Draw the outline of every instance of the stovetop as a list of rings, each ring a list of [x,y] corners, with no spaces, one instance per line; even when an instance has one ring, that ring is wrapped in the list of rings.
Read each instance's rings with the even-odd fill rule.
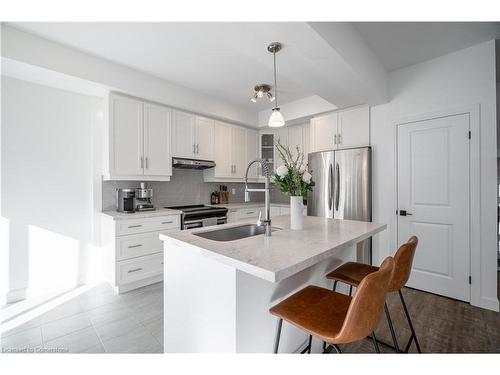
[[[164,207],[164,208],[176,210],[184,212],[208,211],[213,210],[220,210],[221,208],[204,205],[187,205],[185,206],[176,206]]]

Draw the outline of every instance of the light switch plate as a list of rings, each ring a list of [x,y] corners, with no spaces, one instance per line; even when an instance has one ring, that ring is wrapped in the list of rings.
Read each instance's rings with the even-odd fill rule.
[[[231,191],[232,195],[235,195],[236,193],[236,189],[234,188],[233,187]]]

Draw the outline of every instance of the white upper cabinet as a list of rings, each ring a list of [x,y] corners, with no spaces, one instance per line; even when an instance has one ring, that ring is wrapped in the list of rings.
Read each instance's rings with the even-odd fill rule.
[[[172,153],[173,157],[188,158],[193,158],[195,153],[195,144],[194,140],[195,136],[195,116],[187,113],[175,110],[173,113],[173,130]]]
[[[172,175],[171,150],[171,109],[165,107],[144,103],[144,175]]]
[[[110,94],[109,101],[109,175],[143,175],[143,170],[143,102],[131,98]]]
[[[254,130],[248,129],[246,131],[246,165],[249,163],[254,160],[258,158],[258,132]],[[260,164],[256,163],[249,169],[248,177],[253,179],[258,178]],[[245,171],[247,170],[245,165]]]
[[[169,181],[171,174],[171,109],[151,104],[135,99],[112,93],[109,96],[109,134],[108,153],[104,155],[108,158],[109,164],[106,165],[107,170],[104,175],[104,179],[119,180],[148,180]]]
[[[228,124],[217,121],[215,123],[214,157],[214,159],[216,166],[213,170],[206,170],[208,174],[212,173],[215,177],[230,178],[232,177],[232,167],[231,152],[230,148],[232,144],[232,126]]]
[[[370,110],[368,106],[361,106],[331,113],[311,119],[310,126],[310,142],[311,148],[310,152],[349,148],[361,146],[366,146],[370,144],[370,117],[369,112]]]
[[[195,123],[194,141],[195,147],[195,158],[203,160],[214,160],[214,131],[215,121],[212,119],[196,116]]]
[[[311,119],[310,128],[311,152],[331,150],[336,147],[336,140],[338,117],[338,113],[334,112],[329,114]]]
[[[177,157],[194,159],[209,160],[214,160],[214,120],[207,118],[190,114],[180,111],[174,111],[173,118],[173,156]]]
[[[246,153],[246,136],[247,134],[246,129],[239,127],[234,126],[232,129],[232,137],[231,158],[233,166],[233,177],[238,178],[243,178],[245,174],[247,164],[246,163],[247,156]]]
[[[338,137],[337,142],[338,148],[348,148],[360,146],[366,146],[370,144],[370,114],[368,105],[367,106],[359,107],[338,112]]]

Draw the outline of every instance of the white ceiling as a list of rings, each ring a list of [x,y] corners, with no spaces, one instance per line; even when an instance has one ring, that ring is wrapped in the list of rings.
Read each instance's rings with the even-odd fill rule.
[[[394,70],[421,62],[492,39],[500,38],[500,23],[496,22],[388,22],[361,22],[353,24],[364,40],[383,64],[388,71]]]
[[[15,27],[74,48],[167,80],[171,82],[257,111],[272,107],[271,103],[263,98],[255,104],[250,101],[255,85],[261,83],[273,83],[273,55],[266,51],[267,45],[271,40],[251,38],[260,28],[259,24],[205,23],[17,23],[11,25]],[[278,54],[277,58],[278,72],[278,96],[282,104],[312,95],[306,89],[279,76],[279,65],[287,63]],[[235,43],[248,43],[248,53],[241,53],[241,46],[235,47]],[[253,51],[258,51],[258,56],[252,56]],[[236,25],[238,32],[234,33]]]
[[[272,104],[263,98],[256,104],[250,102],[254,84],[272,82],[272,56],[266,49],[268,43],[278,40],[284,43],[284,49],[277,55],[279,98],[282,104],[317,95],[340,108],[363,103],[376,104],[384,101],[384,83],[387,79],[386,72],[426,60],[500,36],[500,23],[336,23],[308,24],[303,22],[261,23],[206,23],[13,23],[12,26],[108,60],[121,64],[225,101],[245,109],[255,109],[256,112],[271,108]]]

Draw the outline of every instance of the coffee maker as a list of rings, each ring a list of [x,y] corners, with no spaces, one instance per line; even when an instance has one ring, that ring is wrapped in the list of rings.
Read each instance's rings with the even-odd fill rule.
[[[151,211],[156,209],[152,203],[153,189],[145,187],[147,183],[141,182],[140,187],[135,189],[135,199],[136,203],[135,208],[136,211]]]
[[[127,213],[135,213],[135,189],[129,188],[117,188],[116,191],[116,206],[118,212]]]

